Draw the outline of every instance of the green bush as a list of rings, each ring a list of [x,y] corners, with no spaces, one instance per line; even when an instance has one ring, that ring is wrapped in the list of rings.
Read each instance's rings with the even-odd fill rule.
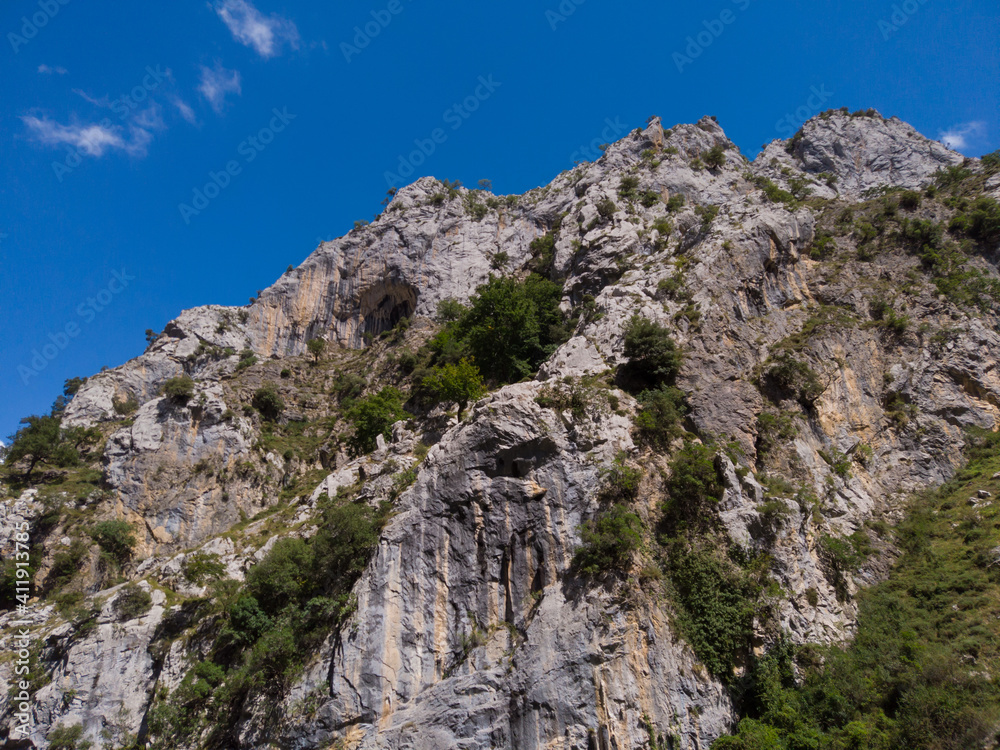
[[[68,726],[59,724],[48,734],[49,750],[87,750],[92,747],[92,742],[83,739],[84,730],[82,725],[74,725]]]
[[[716,506],[723,496],[724,488],[715,466],[715,450],[712,446],[689,443],[676,454],[670,465],[670,475],[664,484],[668,495],[664,510],[664,525],[671,535],[681,532],[705,532],[714,527],[717,520]]]
[[[246,348],[241,351],[236,368],[236,372],[241,372],[256,364],[258,360],[253,350]]]
[[[118,621],[126,621],[134,619],[143,615],[152,608],[152,599],[149,593],[135,584],[128,584],[121,589],[115,599],[113,606]]]
[[[269,615],[275,615],[282,611],[289,602],[300,600],[314,585],[311,574],[314,564],[312,547],[304,540],[296,538],[282,538],[277,541],[267,555],[247,572],[245,584],[247,593],[259,602],[263,611]]]
[[[388,439],[391,435],[392,425],[407,416],[403,406],[403,397],[400,391],[391,387],[385,387],[376,394],[356,400],[347,413],[347,418],[354,430],[348,440],[348,445],[352,455],[358,456],[370,453],[377,447],[377,437],[381,435]]]
[[[640,405],[634,422],[639,440],[642,444],[665,451],[672,441],[682,434],[681,421],[686,411],[684,392],[667,385],[657,389],[643,392],[637,397]]]
[[[596,204],[596,207],[600,220],[605,223],[611,221],[618,209],[614,201],[609,198],[604,198]]]
[[[162,394],[174,401],[180,403],[186,403],[194,394],[195,384],[192,378],[185,374],[168,380],[162,386]]]
[[[239,597],[227,610],[228,622],[223,635],[238,646],[246,646],[256,642],[261,635],[271,628],[272,624],[271,618],[266,615],[255,597],[248,595]]]
[[[982,196],[974,200],[967,212],[956,215],[952,220],[949,226],[949,231],[965,234],[969,237],[983,243],[993,244],[1000,241],[1000,205],[992,197]]]
[[[132,415],[137,411],[140,405],[138,401],[135,397],[130,395],[122,399],[113,398],[113,408],[116,414],[125,417]]]
[[[765,411],[758,416],[756,445],[758,454],[764,457],[772,453],[782,444],[794,438],[798,431],[791,416],[783,413],[774,413]]]
[[[782,392],[793,396],[806,406],[810,406],[816,402],[825,390],[824,386],[815,371],[806,363],[798,360],[790,353],[786,352],[772,359],[770,367],[766,372],[766,381]]]
[[[686,197],[681,193],[675,193],[669,197],[666,205],[669,213],[675,213],[680,211],[686,205]]]
[[[919,192],[909,190],[905,190],[900,193],[899,200],[900,207],[908,211],[913,211],[920,207],[922,198]]]
[[[624,200],[632,201],[636,199],[638,195],[639,180],[636,176],[628,175],[621,178],[618,190],[618,196]]]
[[[90,529],[90,536],[106,556],[119,565],[123,565],[130,560],[137,543],[134,528],[124,520],[110,520],[97,523]]]
[[[225,576],[226,568],[222,563],[218,554],[210,553],[195,552],[186,556],[183,566],[183,574],[188,581],[196,585],[201,585],[209,581],[221,579]]]
[[[718,550],[718,545],[691,546],[678,540],[670,545],[667,564],[672,596],[678,607],[678,629],[709,671],[724,682],[733,683],[733,669],[739,658],[752,651],[755,621],[761,609],[762,586],[758,576],[743,570]]]
[[[659,388],[665,385],[672,385],[680,367],[682,356],[668,329],[659,324],[634,315],[627,325],[625,331],[623,352],[628,361],[622,366],[621,373],[632,390],[638,392]]]
[[[258,388],[253,395],[252,402],[253,407],[257,409],[265,420],[272,421],[277,421],[280,417],[284,410],[285,406],[276,386],[272,383],[265,383],[262,387]]]
[[[726,162],[725,150],[721,144],[717,144],[701,154],[701,158],[705,165],[712,169],[722,167]]]
[[[633,553],[641,547],[644,525],[639,517],[622,504],[615,503],[610,509],[601,513],[592,521],[586,522],[581,529],[582,546],[575,553],[573,564],[580,574],[589,577],[595,577],[608,572],[627,572]]]
[[[634,501],[637,497],[643,472],[628,465],[627,460],[627,454],[620,452],[610,466],[601,470],[602,482],[600,497],[603,502],[626,503]]]

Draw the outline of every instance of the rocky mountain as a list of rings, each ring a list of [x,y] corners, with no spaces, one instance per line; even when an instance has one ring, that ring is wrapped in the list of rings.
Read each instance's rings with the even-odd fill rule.
[[[858,626],[859,590],[885,580],[904,546],[893,532],[913,494],[952,479],[962,467],[970,429],[996,430],[1000,413],[998,306],[997,160],[964,159],[894,118],[838,110],[825,113],[748,162],[712,118],[666,130],[657,117],[588,162],[521,196],[499,196],[425,178],[397,192],[377,220],[321,247],[244,308],[206,307],[182,312],[135,360],[87,379],[62,413],[62,428],[92,435],[78,466],[37,470],[32,481],[5,465],[3,556],[7,560],[14,522],[31,526],[34,598],[0,617],[9,654],[21,620],[30,622],[30,732],[19,734],[16,660],[0,663],[0,710],[8,747],[342,748],[705,749],[735,729],[748,701],[739,684],[778,643],[819,647],[850,642]],[[557,288],[557,322],[529,377],[486,378],[464,412],[423,393],[491,279],[522,283],[530,275]],[[680,354],[678,371],[648,389],[635,384],[640,322],[668,335]],[[738,590],[741,613],[729,636],[704,616]],[[612,564],[587,571],[582,552],[603,545]],[[363,442],[362,431],[375,414],[386,424]]]

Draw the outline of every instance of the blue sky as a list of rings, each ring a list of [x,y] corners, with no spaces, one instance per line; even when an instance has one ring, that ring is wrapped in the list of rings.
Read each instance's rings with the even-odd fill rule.
[[[0,289],[4,312],[0,351],[0,436],[13,433],[21,416],[46,411],[68,377],[88,375],[142,353],[146,328],[158,330],[183,309],[209,303],[240,304],[307,256],[321,239],[337,237],[377,212],[390,182],[432,175],[472,184],[489,177],[496,193],[519,193],[545,183],[604,140],[615,140],[656,113],[669,125],[713,114],[746,155],[754,156],[764,142],[792,134],[791,120],[829,107],[876,108],[976,156],[1000,148],[1000,15],[995,0],[834,1],[821,3],[729,0],[695,3],[642,3],[631,0],[471,3],[382,0],[332,4],[307,0],[236,0],[105,4],[78,0],[7,0],[0,9]],[[430,156],[409,158],[420,143]]]

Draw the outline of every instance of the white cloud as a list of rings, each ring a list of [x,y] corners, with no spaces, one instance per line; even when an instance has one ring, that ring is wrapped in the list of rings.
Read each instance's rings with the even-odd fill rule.
[[[940,133],[939,140],[946,146],[954,150],[961,151],[970,148],[970,142],[982,137],[986,132],[986,126],[984,122],[980,121],[974,121],[956,125]]]
[[[189,104],[179,97],[175,96],[171,98],[171,103],[176,107],[182,118],[190,124],[196,124],[197,120],[195,113]]]
[[[134,125],[130,126],[128,139],[123,134],[122,128],[103,123],[64,125],[44,117],[24,116],[22,120],[36,139],[44,145],[53,146],[68,145],[87,155],[98,158],[113,150],[121,150],[133,156],[145,156],[148,145],[152,138],[150,130]]]
[[[215,68],[211,69],[205,66],[201,66],[201,81],[198,90],[216,112],[221,114],[227,94],[234,93],[241,96],[241,78],[238,71],[225,69],[217,62]]]
[[[45,64],[40,64],[37,70],[41,74],[55,74],[64,75],[68,72],[65,68],[60,66],[56,66],[52,67]]]
[[[81,89],[73,89],[74,94],[75,93],[89,103],[96,106],[104,108],[110,108],[112,104],[110,98],[106,95],[102,97],[98,98],[91,96]]]
[[[214,7],[216,12],[229,29],[236,41],[253,48],[262,58],[269,58],[279,54],[282,46],[286,41],[294,50],[299,46],[299,35],[296,25],[291,21],[276,14],[266,17],[247,0],[218,0]]]

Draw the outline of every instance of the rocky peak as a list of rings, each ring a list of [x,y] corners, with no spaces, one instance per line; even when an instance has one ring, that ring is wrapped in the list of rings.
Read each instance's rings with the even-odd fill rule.
[[[963,156],[920,134],[911,126],[895,117],[887,119],[874,110],[852,114],[842,110],[832,110],[809,120],[790,141],[775,141],[768,145],[756,160],[757,164],[770,163],[774,160],[811,175],[826,176],[840,194],[858,198],[871,189],[890,186],[911,189],[923,187],[938,170],[963,163]]]

